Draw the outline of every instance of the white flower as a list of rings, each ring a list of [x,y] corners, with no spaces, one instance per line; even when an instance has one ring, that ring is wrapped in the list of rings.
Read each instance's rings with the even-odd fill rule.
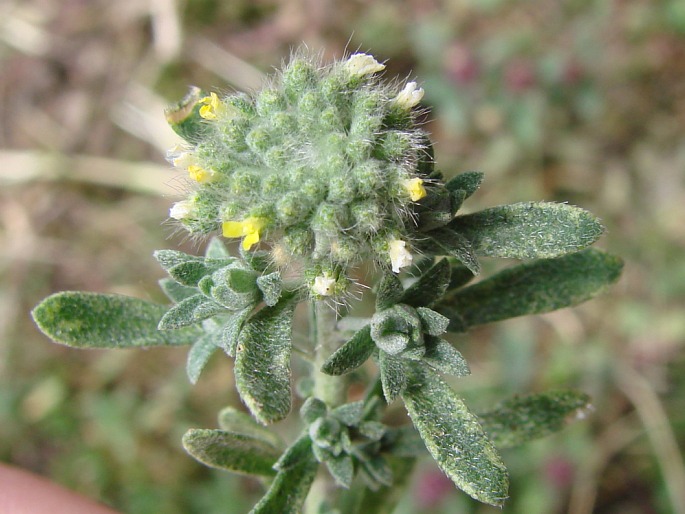
[[[173,204],[169,211],[169,216],[174,219],[181,220],[186,218],[190,216],[193,212],[195,207],[194,202],[188,200],[184,200]]]
[[[379,72],[385,69],[385,65],[378,63],[373,56],[362,53],[357,53],[352,55],[345,64],[345,66],[351,75],[360,77]]]
[[[424,95],[424,91],[423,88],[417,88],[417,82],[409,82],[397,96],[395,101],[399,107],[409,110],[418,104],[422,99]]]
[[[411,265],[413,258],[412,254],[407,250],[405,241],[399,240],[391,240],[389,244],[388,252],[390,257],[393,273],[399,273],[401,268],[404,268]]]
[[[195,164],[195,158],[194,154],[186,149],[179,145],[177,145],[167,151],[167,160],[174,166],[179,169],[188,169],[190,166]]]
[[[312,291],[317,294],[321,296],[331,296],[334,291],[334,286],[336,282],[335,278],[332,277],[326,274],[315,277],[314,283],[312,287]]]

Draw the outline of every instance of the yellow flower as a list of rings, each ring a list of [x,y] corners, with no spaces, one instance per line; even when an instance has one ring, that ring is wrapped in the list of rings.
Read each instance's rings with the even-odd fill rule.
[[[209,182],[213,176],[213,171],[208,171],[196,165],[189,165],[188,168],[189,175],[191,179],[199,183]]]
[[[248,250],[260,241],[260,230],[265,226],[265,221],[263,218],[255,217],[249,217],[242,221],[226,221],[222,223],[223,236],[231,238],[236,237],[243,237],[242,246],[243,250]]]
[[[406,248],[406,242],[401,240],[393,240],[389,242],[388,248],[388,252],[391,262],[392,271],[395,273],[399,273],[401,268],[407,267],[411,265],[413,260],[413,256]]]
[[[223,105],[216,93],[212,92],[210,95],[200,99],[199,103],[203,104],[199,111],[200,116],[205,119],[210,120],[216,120],[219,114],[221,114],[224,109]]]
[[[416,202],[428,195],[423,184],[424,181],[420,178],[412,178],[404,181],[403,185],[406,190],[409,194],[412,201]]]

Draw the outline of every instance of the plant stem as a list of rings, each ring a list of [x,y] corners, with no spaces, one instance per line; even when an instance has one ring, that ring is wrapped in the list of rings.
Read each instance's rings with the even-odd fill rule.
[[[348,379],[344,376],[333,376],[324,374],[320,370],[327,358],[339,347],[340,339],[336,331],[337,315],[333,309],[322,301],[310,302],[310,324],[311,338],[314,345],[314,358],[312,376],[314,383],[313,396],[323,401],[330,408],[334,408],[345,403],[347,399],[347,387]],[[324,470],[320,471],[312,486],[304,507],[304,512],[308,514],[318,513],[320,505],[326,501],[330,506],[335,504],[337,497],[336,487],[331,478]]]
[[[314,396],[326,403],[330,409],[343,404],[347,398],[347,378],[343,376],[333,376],[324,374],[320,370],[327,358],[339,347],[340,341],[336,331],[337,316],[335,311],[323,301],[311,302],[311,317],[310,321],[315,354],[313,375],[314,383]]]

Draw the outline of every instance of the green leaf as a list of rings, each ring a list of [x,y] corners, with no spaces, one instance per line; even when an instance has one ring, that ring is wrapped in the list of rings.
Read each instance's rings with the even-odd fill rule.
[[[318,470],[319,463],[311,456],[296,465],[279,471],[266,494],[250,512],[250,514],[299,514]]]
[[[175,265],[167,270],[170,276],[181,285],[197,287],[200,280],[222,266],[208,266],[205,262],[199,261],[189,261]]]
[[[402,358],[392,355],[380,350],[378,362],[381,376],[381,380],[384,396],[387,402],[390,403],[406,389],[407,385],[407,378]]]
[[[603,231],[603,227],[597,218],[587,211],[580,208],[564,204],[540,202],[529,202],[495,207],[472,214],[457,217],[449,225],[469,240],[477,254],[487,256],[509,258],[550,258],[578,251],[589,246],[599,238]]]
[[[261,439],[242,434],[233,433],[221,430],[199,429],[189,429],[183,437],[182,442],[185,450],[197,460],[210,467],[227,470],[236,473],[249,475],[272,476],[276,473],[273,467],[278,458],[280,453],[278,449]]]
[[[295,304],[291,298],[285,298],[273,307],[265,307],[251,318],[243,327],[238,338],[238,344],[236,348],[235,371],[236,384],[239,394],[257,420],[264,424],[275,422],[287,416],[291,406],[290,379],[291,375],[290,364],[292,321]]]
[[[233,259],[225,245],[219,237],[213,237],[209,242],[206,248],[205,253],[205,257],[209,259],[222,259],[231,260]]]
[[[493,410],[479,415],[480,423],[495,445],[502,448],[507,448],[517,446],[529,441],[547,436],[562,429],[573,421],[584,418],[590,406],[590,398],[586,394],[574,391],[552,391],[543,393],[511,398],[501,403]]]
[[[313,454],[312,451],[312,441],[307,432],[305,432],[292,443],[283,453],[274,466],[276,470],[282,471],[290,469],[298,465],[311,459]]]
[[[466,198],[467,198],[474,194],[479,188],[484,178],[484,174],[481,172],[472,171],[459,174],[454,177],[445,184],[446,188],[451,191],[463,190],[466,194]]]
[[[476,276],[480,273],[480,265],[473,250],[471,242],[461,234],[446,227],[430,232],[430,241],[441,251],[431,250],[436,254],[445,254],[456,258]]]
[[[380,514],[391,514],[396,511],[396,506],[402,499],[406,497],[407,486],[412,476],[412,470],[415,463],[415,459],[399,458],[390,455],[385,458],[389,466],[392,479],[392,486],[386,487],[381,487],[376,491],[368,489],[362,491],[362,498],[356,507],[355,514],[365,514],[369,513]],[[353,511],[350,510],[344,510],[345,513]],[[355,491],[354,487],[351,491]]]
[[[58,343],[77,348],[121,348],[164,345],[183,345],[190,344],[198,338],[201,333],[196,327],[170,332],[160,332],[157,328],[159,321],[169,307],[134,298],[119,295],[76,292],[61,292],[48,297],[33,309],[32,314],[34,320],[43,333]]]
[[[401,427],[389,428],[383,441],[384,445],[392,455],[399,457],[419,457],[425,455],[426,451],[426,447],[424,443],[416,429],[413,425],[402,425]]]
[[[392,306],[398,302],[404,293],[404,289],[399,279],[394,274],[388,273],[384,273],[379,282],[376,289],[376,310],[383,310]]]
[[[341,455],[327,459],[325,463],[329,472],[339,486],[349,490],[354,474],[354,468],[351,456],[342,453]]]
[[[267,306],[274,306],[278,301],[282,292],[282,281],[280,272],[276,272],[266,275],[261,275],[256,279],[256,283],[262,294],[264,301]]]
[[[191,325],[196,324],[221,312],[225,308],[201,294],[197,294],[180,302],[167,311],[161,319],[158,326],[158,330],[172,330]]]
[[[540,260],[510,268],[478,283],[447,294],[435,309],[450,318],[459,317],[467,327],[524,315],[543,313],[578,304],[595,296],[619,278],[623,266],[622,261],[618,258],[594,249],[590,249],[552,259]],[[450,330],[456,329],[451,325]]]
[[[202,371],[210,358],[218,348],[215,343],[215,334],[206,334],[195,342],[192,346],[188,354],[186,368],[187,375],[191,384],[196,384]]]
[[[507,471],[496,450],[485,434],[478,421],[477,417],[470,412],[462,400],[437,375],[418,366],[412,366],[408,379],[408,386],[402,396],[409,415],[429,451],[439,466],[458,487],[473,498],[492,505],[501,506],[507,497],[508,483]]]
[[[331,416],[337,419],[347,426],[354,426],[358,425],[362,418],[365,405],[363,400],[344,404],[335,408],[331,412]]]
[[[239,311],[230,313],[225,322],[223,327],[222,336],[220,340],[220,347],[231,357],[235,356],[235,352],[241,330],[252,312],[253,308],[251,306]]]
[[[415,307],[430,307],[444,295],[450,282],[450,265],[447,259],[441,259],[419,277],[419,279],[403,292],[400,302]]]
[[[417,307],[416,311],[420,319],[423,332],[432,336],[438,336],[442,334],[446,331],[450,321],[448,318],[439,313],[424,307]]]
[[[161,278],[158,283],[165,294],[172,302],[177,303],[182,301],[198,293],[197,288],[193,287],[184,286],[169,278]]]
[[[426,352],[423,358],[424,362],[437,371],[459,377],[468,376],[470,371],[467,363],[463,356],[446,341],[437,337],[428,337],[426,344]]]
[[[370,335],[370,325],[367,326],[356,332],[351,339],[342,346],[328,358],[322,366],[321,371],[329,375],[341,375],[350,372],[363,364],[373,353],[376,347]]]
[[[158,250],[153,253],[154,258],[158,261],[161,267],[167,272],[172,268],[178,265],[191,262],[201,263],[205,260],[201,257],[194,256],[175,250],[162,249],[164,250]]]
[[[451,272],[450,281],[447,290],[450,291],[462,287],[472,280],[475,276],[472,271],[458,261],[454,260],[450,265]]]
[[[379,455],[373,455],[375,456],[360,461],[360,464],[363,469],[376,484],[380,484],[387,487],[393,485],[393,474],[392,470],[384,458]]]
[[[249,415],[232,407],[226,407],[218,413],[218,421],[220,429],[230,432],[259,438],[277,448],[283,448],[284,446],[282,441],[278,435],[258,423]]]

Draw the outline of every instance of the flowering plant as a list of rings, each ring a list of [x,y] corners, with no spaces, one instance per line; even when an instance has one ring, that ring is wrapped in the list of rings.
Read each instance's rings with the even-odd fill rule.
[[[219,429],[191,429],[182,442],[192,456],[210,466],[268,479],[267,492],[252,513],[313,511],[390,512],[416,458],[428,452],[457,487],[479,501],[500,506],[507,497],[508,474],[497,450],[552,433],[590,405],[586,394],[562,390],[513,398],[478,416],[471,412],[442,376],[468,376],[469,365],[445,334],[465,332],[470,327],[521,315],[545,312],[586,301],[619,278],[621,260],[588,247],[600,237],[603,227],[591,213],[569,205],[543,202],[503,205],[471,214],[458,213],[464,201],[478,190],[484,175],[471,171],[447,179],[435,166],[430,138],[419,121],[423,91],[416,83],[384,83],[378,76],[385,66],[369,55],[359,53],[325,66],[309,55],[299,53],[258,93],[221,96],[194,88],[166,117],[184,142],[169,153],[172,164],[187,173],[191,192],[170,208],[170,218],[194,236],[221,233],[225,239],[241,238],[238,255],[231,254],[218,236],[211,239],[203,257],[162,249],[154,255],[169,276],[159,283],[172,305],[161,305],[129,297],[66,291],[44,299],[32,312],[38,327],[54,341],[78,348],[117,348],[162,345],[190,345],[186,372],[194,384],[211,356],[220,350],[235,360],[235,384],[251,416],[230,406],[219,413]],[[308,374],[298,380],[302,434],[289,443],[265,427],[290,415],[292,404],[293,315],[298,304],[309,304],[311,340],[308,348],[297,348],[307,363]],[[366,318],[349,316],[355,299],[367,294],[359,277],[363,269],[372,278],[376,312]],[[480,271],[479,256],[521,259],[528,261],[471,284]],[[389,404],[400,399],[411,422],[398,426],[388,424],[384,414]],[[353,376],[369,386],[363,398],[351,398],[348,387]]]

